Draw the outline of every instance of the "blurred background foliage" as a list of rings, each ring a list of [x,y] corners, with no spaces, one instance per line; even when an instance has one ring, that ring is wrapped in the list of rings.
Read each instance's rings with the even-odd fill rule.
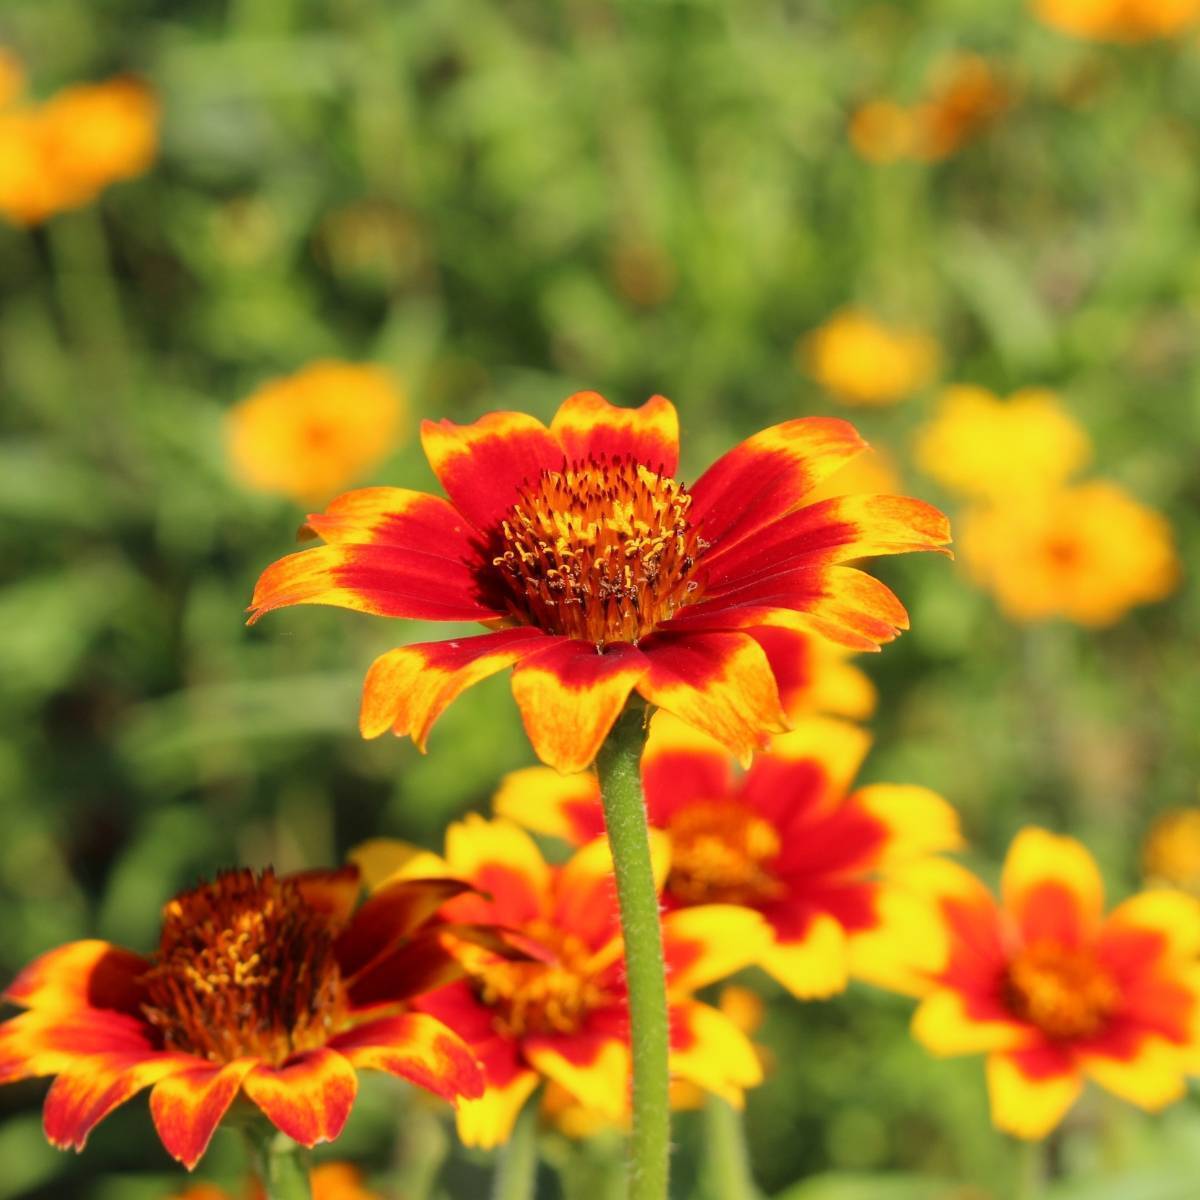
[[[911,463],[912,441],[943,382],[976,382],[1002,395],[1031,384],[1052,386],[1095,443],[1094,467],[1170,517],[1185,565],[1200,543],[1200,172],[1200,43],[1195,36],[1129,48],[1075,41],[1039,25],[1017,0],[506,0],[227,0],[4,0],[0,40],[24,62],[31,95],[129,72],[151,85],[162,105],[161,149],[150,172],[31,229],[0,225],[0,539],[0,977],[60,941],[90,934],[149,949],[164,899],[223,864],[322,865],[381,832],[436,844],[448,818],[486,803],[501,773],[532,760],[502,675],[468,692],[443,718],[423,758],[406,741],[361,742],[354,725],[361,675],[376,652],[433,635],[328,609],[286,610],[247,632],[241,616],[259,569],[292,546],[304,507],[244,488],[227,462],[227,412],[263,383],[324,357],[380,364],[400,382],[408,412],[397,449],[358,481],[434,487],[414,436],[416,420],[518,407],[546,418],[568,392],[594,387],[621,404],[667,393],[682,410],[685,478],[754,429],[797,415],[841,411],[804,370],[803,338],[847,304],[933,336],[941,348],[937,372],[899,405],[846,410],[897,465],[907,492],[948,501]],[[866,666],[882,692],[868,777],[934,786],[961,809],[976,864],[990,874],[1017,826],[1032,819],[1080,835],[1101,859],[1116,895],[1138,882],[1138,842],[1157,811],[1196,802],[1200,736],[1195,582],[1105,631],[1010,624],[953,563],[929,559],[881,567],[912,610],[913,631]],[[933,1063],[907,1039],[905,1002],[860,989],[818,1006],[773,996],[763,1033],[777,1069],[749,1102],[748,1133],[760,1185],[785,1200],[981,1200],[1012,1195],[1013,1149],[989,1127],[979,1062]],[[178,1184],[138,1102],[102,1126],[83,1160],[56,1153],[40,1139],[41,1084],[0,1092],[0,1197],[159,1198]],[[1186,1105],[1151,1120],[1093,1095],[1052,1147],[1060,1199],[1183,1200],[1200,1168],[1200,1111]],[[982,54],[1005,86],[1005,110],[958,152],[932,161],[868,162],[847,136],[852,114],[876,97],[913,104],[946,54]],[[438,1118],[386,1082],[372,1081],[339,1149],[400,1195],[481,1195],[487,1156],[458,1153],[430,1186],[451,1143]],[[680,1118],[680,1194],[706,1195],[696,1168],[700,1116]],[[241,1164],[221,1134],[203,1171],[228,1179]],[[560,1146],[581,1181],[599,1149]]]

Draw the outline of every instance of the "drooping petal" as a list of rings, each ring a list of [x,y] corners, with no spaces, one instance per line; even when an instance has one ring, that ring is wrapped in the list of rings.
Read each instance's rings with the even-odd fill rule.
[[[596,392],[580,392],[565,400],[551,421],[550,430],[562,447],[568,462],[577,462],[589,459],[610,461],[628,457],[660,474],[672,476],[677,472],[679,449],[679,421],[674,405],[664,397],[655,395],[638,408],[624,408],[613,406]]]
[[[748,908],[726,904],[707,904],[676,910],[663,917],[662,930],[669,993],[675,997],[689,994],[730,975],[758,961],[772,944],[771,929],[758,913]]]
[[[453,1103],[458,1097],[477,1098],[483,1094],[484,1080],[478,1062],[461,1038],[432,1016],[420,1013],[407,1013],[366,1023],[336,1037],[329,1043],[356,1068],[381,1070],[405,1079]]]
[[[828,914],[817,914],[812,917],[802,935],[784,940],[779,937],[760,954],[759,965],[794,995],[803,999],[829,996],[844,991],[849,977],[846,937],[842,927]]]
[[[574,640],[560,639],[518,663],[512,675],[512,688],[527,734],[537,755],[543,761],[563,773],[579,771],[589,766],[637,683],[650,667],[646,657],[634,646],[616,644],[600,654],[593,645]]]
[[[1078,1097],[1082,1089],[1082,1079],[1068,1056],[1051,1048],[1039,1048],[1030,1050],[990,1054],[986,1066],[987,1083],[993,1121],[998,1128],[1015,1136],[1032,1140],[1046,1136],[1057,1126]]]
[[[693,487],[692,520],[714,548],[726,549],[792,512],[817,485],[867,446],[850,423],[834,418],[798,418],[761,431],[726,453],[704,472]]]
[[[560,838],[574,845],[583,845],[604,833],[604,821],[596,775],[585,772],[566,776],[551,768],[538,766],[520,769],[509,773],[502,780],[492,802],[494,813],[541,835]]]
[[[338,927],[344,925],[353,912],[362,884],[359,869],[354,865],[348,865],[334,870],[311,870],[289,875],[289,882],[296,886],[302,895],[308,907],[327,912],[331,926]]]
[[[300,1056],[278,1069],[261,1063],[244,1080],[243,1087],[247,1095],[279,1130],[306,1147],[335,1139],[340,1133],[351,1110],[357,1090],[357,1076],[349,1062],[335,1050],[325,1047]]]
[[[478,902],[467,896],[450,910],[456,920],[490,920],[500,924],[519,927],[542,915],[550,886],[551,872],[540,850],[529,834],[511,822],[502,819],[488,820],[477,814],[468,814],[463,820],[452,824],[447,831],[445,841],[446,857],[455,875],[470,882],[488,898]]]
[[[887,833],[876,857],[877,866],[881,867],[930,854],[961,849],[964,844],[956,810],[934,791],[917,785],[874,784],[859,789],[848,798],[847,804],[863,811],[886,829]]]
[[[279,559],[264,570],[255,587],[250,608],[252,624],[274,609],[299,604],[328,605],[379,616],[437,621],[490,621],[505,615],[481,599],[475,565],[419,551],[385,545],[337,543],[305,549]]]
[[[103,941],[91,939],[68,943],[40,956],[22,970],[1,996],[6,1001],[26,1008],[50,1011],[97,1008],[136,1012],[143,995],[138,979],[150,965],[143,957]]]
[[[1030,1044],[1037,1036],[1029,1027],[1021,1023],[996,1016],[991,1019],[979,1019],[971,1014],[959,993],[948,989],[938,989],[924,998],[914,1013],[911,1027],[914,1038],[930,1053],[946,1057],[1017,1049]]]
[[[1186,1091],[1184,1073],[1186,1065],[1177,1047],[1155,1036],[1143,1035],[1132,1038],[1130,1046],[1121,1048],[1120,1054],[1105,1054],[1093,1049],[1081,1050],[1080,1057],[1085,1073],[1102,1087],[1132,1104],[1150,1111],[1157,1111],[1183,1097]]]
[[[560,1084],[585,1106],[592,1108],[614,1121],[622,1117],[629,1103],[630,1064],[628,1047],[621,1041],[607,1035],[582,1032],[574,1035],[554,1038],[538,1036],[526,1037],[522,1048],[526,1060],[544,1076]]]
[[[787,726],[767,657],[755,640],[741,633],[703,633],[692,635],[656,634],[641,643],[650,667],[637,685],[642,697],[672,713],[729,747],[739,758],[748,759],[767,733],[781,731]]]
[[[671,1029],[670,1068],[673,1077],[687,1081],[707,1092],[720,1097],[739,1109],[743,1107],[745,1089],[761,1082],[763,1077],[760,1059],[751,1041],[726,1015],[707,1005],[691,1000],[673,1002],[670,1013]]]
[[[641,761],[641,775],[648,818],[652,825],[664,825],[675,811],[729,794],[733,786],[733,767],[727,747],[669,712],[661,710],[653,715]]]
[[[208,1064],[167,1076],[156,1083],[150,1097],[150,1111],[158,1134],[167,1152],[189,1170],[193,1169],[205,1152],[217,1127],[240,1090],[244,1078],[258,1063],[257,1059],[248,1056],[223,1065]]]
[[[1073,838],[1057,836],[1039,828],[1025,828],[1017,835],[1009,849],[1003,869],[1001,887],[1005,906],[1028,943],[1046,938],[1070,946],[1089,944],[1099,929],[1103,908],[1103,884],[1095,862],[1084,846]]]
[[[377,737],[390,728],[399,736],[409,735],[422,751],[431,728],[445,709],[468,687],[546,646],[548,637],[537,630],[525,627],[495,631],[466,638],[406,646],[389,651],[374,661],[365,680],[360,717],[360,731],[365,738]]]
[[[524,413],[492,412],[472,424],[459,426],[447,420],[422,422],[421,440],[427,459],[454,506],[480,530],[490,530],[517,500],[518,490],[524,483],[535,481],[544,470],[559,471],[564,466],[564,450],[550,431],[537,419]]]
[[[508,1141],[520,1112],[540,1081],[538,1073],[532,1070],[522,1070],[502,1084],[489,1082],[482,1096],[478,1099],[459,1101],[456,1114],[456,1125],[459,1138],[467,1146],[490,1150]]]

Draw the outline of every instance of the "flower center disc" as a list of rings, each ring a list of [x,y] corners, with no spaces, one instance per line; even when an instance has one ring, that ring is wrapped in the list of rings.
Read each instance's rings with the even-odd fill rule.
[[[609,643],[635,643],[673,615],[699,585],[692,577],[698,560],[709,544],[692,529],[688,517],[692,497],[681,483],[627,459],[569,465],[560,471],[543,471],[539,479],[524,488],[497,533],[493,562],[505,584],[509,608],[516,619],[550,633],[590,642],[599,648]]]
[[[328,917],[309,906],[295,884],[267,870],[260,877],[247,870],[224,872],[215,880],[177,897],[166,905],[160,945],[143,980],[147,992],[146,1017],[160,1032],[166,1047],[223,1063],[248,1054],[278,1065],[295,1053],[322,1046],[345,1014],[346,994],[333,952],[333,934]]]
[[[1101,1029],[1115,1008],[1119,999],[1117,988],[1089,951],[1071,949],[1050,941],[1038,941],[1025,948],[1010,965],[1005,983],[1005,995],[1009,1008],[1019,1017],[1035,1025],[1051,1039],[1068,1040],[1091,1036]]]
[[[548,961],[505,961],[487,964],[478,971],[474,983],[478,1001],[494,1010],[493,1026],[502,1037],[519,1037],[525,1035],[572,1034],[580,1029],[589,1013],[609,1001],[608,993],[595,980],[589,966],[592,953],[581,939],[545,923],[526,930],[531,940],[549,953]]]
[[[781,886],[765,865],[779,854],[780,842],[778,832],[769,822],[731,803],[701,803],[680,810],[671,816],[668,829],[671,842],[671,867],[666,888],[676,897],[690,904],[711,903],[754,904],[780,894]]]

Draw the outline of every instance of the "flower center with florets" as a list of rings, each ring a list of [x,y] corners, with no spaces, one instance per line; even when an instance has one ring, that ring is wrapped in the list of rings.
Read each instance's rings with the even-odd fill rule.
[[[142,1008],[148,1021],[159,1030],[166,1048],[222,1062],[253,1055],[278,1066],[293,1054],[322,1046],[345,1016],[346,992],[333,951],[334,932],[327,916],[309,905],[294,882],[279,878],[269,869],[260,875],[248,870],[225,871],[214,880],[175,898],[165,906],[160,945],[143,979],[148,1000]]]
[[[581,1028],[590,1012],[608,1003],[612,997],[597,980],[591,964],[592,952],[581,939],[546,923],[538,923],[526,931],[531,941],[547,953],[546,961],[496,961],[475,970],[472,985],[478,1000],[493,1010],[493,1027],[501,1036],[515,1038],[527,1035],[572,1034]]]
[[[1116,986],[1089,950],[1070,948],[1049,940],[1040,940],[1025,947],[1009,965],[1004,984],[1004,995],[1007,1006],[1016,1016],[1038,1027],[1047,1037],[1058,1040],[1069,1040],[1091,1036],[1101,1029],[1117,1006],[1119,994]]]
[[[753,904],[777,896],[784,889],[768,868],[780,851],[779,833],[769,822],[734,804],[726,802],[696,803],[671,815],[668,827],[671,844],[671,866],[666,888],[672,895],[689,904],[712,903]]]
[[[574,638],[602,647],[609,643],[636,643],[673,615],[699,587],[693,573],[708,544],[692,527],[688,517],[692,499],[684,485],[627,458],[565,465],[561,471],[547,471],[523,489],[496,534],[492,561],[505,584],[507,604],[514,618],[552,634]]]

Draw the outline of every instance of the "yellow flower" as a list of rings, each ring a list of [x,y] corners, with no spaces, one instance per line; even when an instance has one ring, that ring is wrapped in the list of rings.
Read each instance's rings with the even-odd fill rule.
[[[849,127],[849,134],[852,145],[859,155],[870,162],[882,164],[897,162],[911,155],[914,139],[914,122],[910,110],[897,102],[887,99],[874,99],[860,106],[852,116]]]
[[[880,406],[894,404],[920,389],[931,379],[937,368],[939,354],[936,342],[926,334],[886,326],[866,312],[850,308],[837,313],[800,343],[799,355],[804,366],[821,387],[847,405]]]
[[[235,471],[249,488],[284,495],[302,503],[324,500],[356,480],[385,458],[397,443],[405,407],[402,394],[388,372],[379,367],[325,360],[310,364],[294,374],[268,382],[232,410],[228,418],[229,451]]]
[[[1056,394],[1044,388],[1025,388],[1003,401],[981,386],[955,385],[942,391],[935,416],[918,435],[914,455],[918,467],[951,491],[978,498],[995,499],[1011,496],[1014,490],[1052,487],[1062,483],[1091,457],[1091,445],[1087,434],[1062,407]]]
[[[1200,808],[1192,807],[1170,810],[1160,815],[1152,825],[1143,844],[1142,861],[1144,875],[1150,882],[1175,886],[1200,897]]]
[[[1034,8],[1041,20],[1060,31],[1083,38],[1130,43],[1173,36],[1183,32],[1200,18],[1200,0],[1035,0]]]
[[[1113,482],[1095,481],[1074,487],[1026,494],[968,514],[961,524],[962,558],[978,583],[992,591],[1004,613],[1019,621],[1034,621],[1059,616],[1088,627],[1111,626],[1133,606],[1163,599],[1174,589],[1180,576],[1171,527],[1163,516],[1139,503]]]

